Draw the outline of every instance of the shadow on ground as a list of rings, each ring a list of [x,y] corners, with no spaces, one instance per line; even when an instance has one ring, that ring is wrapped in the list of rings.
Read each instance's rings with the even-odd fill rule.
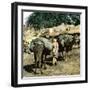
[[[35,63],[28,65],[26,65],[23,67],[25,71],[29,72],[30,73],[34,72],[32,73],[34,73],[35,65]],[[53,58],[52,57],[48,57],[45,61],[46,65],[51,66],[53,66],[52,61]],[[39,66],[36,67],[39,69]],[[60,61],[60,57],[59,60],[57,61]],[[61,58],[61,60],[62,60],[62,59]]]
[[[26,71],[30,73],[30,72],[34,72],[33,68],[34,69],[35,68],[35,64],[29,64],[31,65],[26,65],[23,67],[25,70]]]

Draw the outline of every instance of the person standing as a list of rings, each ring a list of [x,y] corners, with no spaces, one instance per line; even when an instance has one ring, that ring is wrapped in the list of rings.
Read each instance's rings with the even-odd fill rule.
[[[57,62],[58,56],[59,45],[57,41],[57,39],[53,39],[53,44],[52,42],[53,46],[53,51],[52,49],[53,55],[53,63],[52,61],[53,65],[55,64],[56,66]]]

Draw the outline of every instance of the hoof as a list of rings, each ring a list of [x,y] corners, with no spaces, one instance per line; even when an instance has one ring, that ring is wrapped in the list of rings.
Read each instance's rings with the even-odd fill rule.
[[[44,68],[45,69],[47,69],[46,65]]]
[[[35,71],[34,74],[37,74]]]
[[[43,74],[42,70],[41,73],[42,74]]]
[[[35,70],[34,74],[38,74]]]

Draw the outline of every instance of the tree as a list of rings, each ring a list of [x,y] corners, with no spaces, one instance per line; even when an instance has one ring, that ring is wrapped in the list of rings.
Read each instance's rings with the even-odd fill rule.
[[[27,24],[27,26],[30,25],[36,29],[36,30],[39,29],[43,28],[47,28],[55,26],[57,26],[63,23],[67,24],[71,24],[76,25],[80,24],[80,14],[76,13],[69,13],[55,12],[49,12],[37,11],[33,13],[28,17]]]

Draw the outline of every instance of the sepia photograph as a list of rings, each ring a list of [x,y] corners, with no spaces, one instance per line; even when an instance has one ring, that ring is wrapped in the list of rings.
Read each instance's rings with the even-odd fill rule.
[[[65,75],[79,75],[80,73],[80,13],[63,12],[59,12],[41,11],[34,11],[32,12],[23,10],[22,12],[23,20],[22,37],[23,37],[22,40],[23,48],[22,46],[23,52],[23,68],[22,66],[23,72],[23,77],[38,76],[46,76]]]
[[[85,6],[77,6],[49,4],[44,4],[28,3],[14,2],[16,3],[12,3],[12,39],[11,37],[12,43],[12,51],[11,72],[11,85],[15,87],[24,86],[29,86],[48,85],[62,84],[79,83],[86,83],[87,81],[87,7]]]

